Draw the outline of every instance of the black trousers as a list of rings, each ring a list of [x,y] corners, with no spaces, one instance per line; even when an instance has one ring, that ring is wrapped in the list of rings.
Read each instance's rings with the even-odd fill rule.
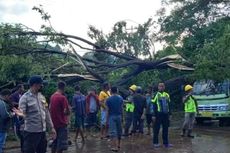
[[[145,120],[141,119],[141,114],[134,114],[133,119],[133,128],[132,133],[136,133],[138,130],[138,132],[143,134],[144,132],[143,133],[144,129],[143,131],[144,125],[144,121]]]
[[[24,142],[23,147],[24,149],[24,153],[46,153],[47,143],[46,137],[46,133],[44,132],[30,132],[24,131]]]
[[[133,113],[127,112],[126,111],[125,125],[125,133],[124,133],[126,136],[129,135],[129,130],[133,122]]]
[[[18,128],[16,132],[17,134],[17,135],[20,140],[20,142],[21,152],[24,153],[24,147],[23,149],[24,144],[23,146],[24,142],[24,133],[23,135],[24,132],[19,129]]]
[[[162,134],[163,144],[168,144],[168,135],[169,119],[169,114],[161,113],[157,113],[156,117],[156,121],[154,125],[153,134],[154,132],[153,140],[153,144],[158,144],[159,142],[159,141],[158,137],[161,125],[162,125]]]

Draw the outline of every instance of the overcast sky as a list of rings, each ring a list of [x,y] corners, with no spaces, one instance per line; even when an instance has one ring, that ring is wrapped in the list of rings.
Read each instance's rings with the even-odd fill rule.
[[[54,28],[59,32],[75,35],[88,39],[87,34],[88,29],[89,25],[93,25],[98,28],[104,31],[104,32],[108,32],[114,24],[119,21],[124,20],[129,21],[129,25],[133,23],[134,27],[138,23],[142,24],[149,18],[154,16],[156,12],[161,6],[161,0],[0,0],[0,22],[17,23],[21,23],[36,30],[38,30],[43,23],[45,22],[41,20],[41,16],[37,12],[32,10],[32,7],[35,6],[43,5],[44,10],[51,15],[51,21]]]
[[[161,0],[0,0],[0,21],[3,22],[18,23],[22,23],[32,28],[37,29],[39,28],[43,21],[41,20],[40,15],[36,12],[32,10],[32,6],[39,6],[40,3],[43,7],[51,16],[51,21],[55,28],[60,31],[77,35],[86,36],[88,25],[94,25],[99,28],[108,31],[117,21],[124,20],[133,20],[134,22],[141,23],[145,22],[149,17],[153,17],[157,9],[159,9],[161,5]]]

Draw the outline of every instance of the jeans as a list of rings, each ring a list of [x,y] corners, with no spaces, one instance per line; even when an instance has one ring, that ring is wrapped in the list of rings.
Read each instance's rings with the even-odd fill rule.
[[[122,130],[121,121],[121,117],[122,119],[121,115],[111,115],[113,116],[109,116],[109,132],[111,137],[113,138],[115,137],[119,139],[121,138]]]
[[[101,124],[102,126],[106,126],[106,122],[107,114],[106,110],[101,110]]]
[[[51,147],[52,147],[52,150],[58,152],[56,151],[60,151],[67,150],[68,148],[68,133],[67,126],[63,127],[62,127],[55,129],[57,134],[57,136],[53,143]]]
[[[154,128],[153,132],[154,132],[153,140],[153,144],[158,144],[159,142],[158,138],[159,132],[159,131],[162,124],[162,132],[163,144],[167,145],[168,143],[168,135],[169,119],[169,115],[164,113],[157,113],[156,118],[155,125],[154,123]]]
[[[7,135],[7,133],[5,132],[0,132],[0,153],[3,153],[3,147],[4,147]]]

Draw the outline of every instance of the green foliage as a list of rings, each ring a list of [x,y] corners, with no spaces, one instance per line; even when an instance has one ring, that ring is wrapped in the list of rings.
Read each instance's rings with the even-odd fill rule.
[[[38,63],[34,63],[33,58],[30,56],[26,57],[22,57],[13,55],[14,56],[5,55],[7,56],[0,56],[0,72],[1,74],[0,78],[0,82],[4,83],[12,81],[15,82],[27,82],[27,80],[31,75],[38,74],[44,74],[44,70],[40,64]]]
[[[18,36],[17,33],[19,33],[25,30],[26,27],[20,24],[15,24],[13,25],[9,24],[5,23],[7,24],[0,24],[0,54],[3,55],[18,54],[22,52],[29,51],[26,49],[36,47],[37,44],[35,43],[36,41],[36,36],[29,35],[27,36]],[[15,49],[16,48],[18,49]]]
[[[96,44],[106,49],[112,49],[125,54],[137,57],[143,55],[141,56],[151,57],[152,52],[150,52],[152,44],[151,39],[152,41],[153,34],[150,29],[153,23],[151,19],[148,20],[148,21],[143,24],[140,24],[135,27],[131,27],[131,29],[128,28],[130,28],[127,23],[127,22],[123,21],[117,22],[114,26],[112,32],[109,33],[105,35],[102,31],[99,30],[92,26],[89,27],[90,32],[89,30],[88,34],[90,38],[96,41]]]
[[[144,90],[148,89],[148,87],[158,83],[160,81],[161,81],[159,77],[160,73],[159,75],[159,71],[153,70],[151,71],[145,71],[139,74],[137,77],[133,78],[130,84],[135,84],[142,87]]]
[[[147,59],[151,59],[153,54],[152,52],[153,48],[152,40],[154,35],[152,31],[151,30],[153,23],[154,22],[150,19],[145,22],[145,23],[130,27],[128,23],[125,21],[121,21],[116,23],[113,27],[112,32],[105,34],[101,31],[92,26],[89,27],[89,31],[88,34],[91,39],[95,40],[97,45],[105,49],[114,50],[125,55],[127,55],[137,57],[141,57]],[[101,53],[93,53],[91,54],[96,60],[105,62],[111,64],[119,64],[127,61],[113,56]],[[106,78],[113,84],[114,83],[124,74],[128,73],[130,71],[135,68],[135,64],[130,68],[132,69],[126,68],[120,68],[120,69],[107,74]],[[101,72],[102,71],[106,70],[103,68],[101,68]]]
[[[48,84],[44,86],[42,93],[44,94],[49,104],[51,95],[57,91],[57,84],[58,80],[52,79],[53,80],[48,80]],[[69,85],[67,86],[66,86],[65,90],[65,94],[69,102],[70,103],[71,103],[73,95],[74,95],[74,87],[70,85]]]
[[[42,5],[39,5],[39,7],[34,6],[32,9],[33,10],[38,11],[40,14],[43,20],[48,21],[49,20],[51,16],[46,12],[44,10],[42,7]]]
[[[166,16],[164,11],[160,12],[159,24],[162,25],[158,36],[159,40],[165,41],[171,46],[175,46],[177,52],[187,59],[188,62],[193,64],[196,69],[195,72],[194,79],[212,79],[217,80],[229,78],[229,72],[228,68],[229,64],[229,58],[228,37],[227,37],[229,33],[228,29],[230,22],[230,14],[228,10],[230,9],[230,1],[221,0],[217,1],[207,0],[192,0],[194,1],[186,0],[183,1],[179,0],[164,0],[167,8],[168,5],[172,5],[176,6],[172,11],[171,15]],[[163,51],[166,52],[166,49]],[[160,54],[164,52],[158,53]]]
[[[167,43],[166,47],[154,55],[154,59],[156,60],[171,54],[179,53],[191,63],[196,68],[195,73],[195,78],[200,79],[205,78],[219,80],[229,78],[230,55],[229,43],[230,41],[229,36],[230,14],[228,10],[230,9],[230,2],[225,0],[220,0],[216,1],[210,0],[163,0],[166,7],[170,6],[175,6],[170,15],[165,14],[167,8],[163,8],[158,12],[159,18],[158,22],[160,30],[157,36],[158,39]],[[42,19],[50,25],[42,25],[40,31],[48,36],[44,37],[43,42],[39,42],[39,36],[29,35],[17,35],[20,33],[30,31],[29,28],[21,24],[0,24],[0,70],[1,74],[0,79],[1,84],[10,81],[27,80],[30,75],[35,74],[40,74],[44,76],[50,76],[52,70],[66,63],[75,64],[70,58],[62,55],[43,54],[31,53],[38,48],[43,48],[57,51],[61,51],[63,46],[70,48],[65,40],[61,36],[52,34],[56,32],[53,28],[50,21],[50,16],[41,6],[32,8],[41,14]],[[114,50],[119,53],[148,60],[153,60],[152,45],[152,40],[156,36],[153,31],[153,21],[149,18],[145,23],[130,27],[128,23],[124,21],[117,22],[110,33],[106,34],[94,27],[90,25],[88,34],[90,38],[94,40],[98,46],[105,49]],[[172,70],[168,70],[143,72],[126,84],[137,84],[146,87],[151,84],[162,81],[185,74],[179,71]],[[104,53],[90,52],[85,57],[102,62],[113,64],[122,64],[124,60]],[[123,68],[104,74],[112,84],[116,82],[123,75],[135,69],[135,64],[129,68]],[[90,81],[84,81],[80,83],[82,90],[85,94],[89,88],[94,87],[99,90],[98,84]],[[76,70],[83,71],[81,68],[70,68],[60,69],[54,72],[61,73],[71,73]],[[45,92],[48,97],[55,91],[56,85],[52,82],[48,86]],[[74,83],[67,91],[68,95],[72,96]],[[101,66],[97,71],[106,71],[106,67]],[[52,46],[46,41],[51,41]]]
[[[197,61],[197,59],[195,58],[197,54],[199,55],[202,51],[203,48],[205,44],[213,43],[218,39],[223,36],[223,35],[225,32],[225,26],[230,24],[230,17],[224,17],[226,18],[219,19],[215,22],[211,23],[207,26],[205,26],[196,31],[193,35],[186,38],[184,38],[183,43],[182,49],[180,52],[182,55],[188,58],[193,62]],[[217,51],[218,53],[218,50]]]
[[[88,94],[88,91],[93,89],[99,92],[100,90],[100,85],[97,83],[92,81],[86,80],[79,82],[79,84],[81,88],[81,92],[86,95]]]
[[[165,57],[169,55],[177,54],[177,52],[175,48],[171,46],[168,46],[164,48],[164,49],[157,52],[154,57],[156,58],[154,59],[159,59]],[[178,47],[177,49],[179,49]]]
[[[0,27],[0,70],[1,74],[0,79],[0,84],[4,84],[11,81],[14,82],[27,82],[28,78],[32,75],[37,74],[44,76],[49,76],[52,70],[70,60],[70,59],[66,57],[61,55],[48,54],[44,54],[33,53],[41,50],[36,49],[39,48],[43,48],[57,51],[61,51],[61,47],[57,45],[53,47],[47,44],[39,43],[36,36],[32,35],[18,35],[18,33],[27,32],[28,28],[21,24],[13,24],[15,25],[7,24],[1,24]]]
[[[130,69],[126,68],[122,68],[124,69],[119,69],[115,71],[113,71],[107,74],[108,75],[108,79],[111,84],[115,85],[115,83],[119,78],[120,80],[120,77],[130,71]]]
[[[49,81],[48,84],[43,87],[43,91],[42,92],[46,98],[47,102],[50,103],[50,98],[53,93],[57,90],[57,83],[53,81]]]
[[[230,9],[230,2],[225,0],[220,0],[216,1],[210,0],[191,0],[193,1],[187,0],[183,1],[179,0],[163,0],[167,2],[166,8],[169,5],[172,5],[177,6],[173,9],[171,14],[167,16],[165,14],[161,14],[160,18],[159,19],[159,25],[161,26],[160,35],[159,39],[163,40],[171,44],[181,44],[181,41],[186,37],[192,36],[195,32],[201,28],[206,26],[210,24],[208,23],[216,22],[216,19],[219,19],[230,15],[228,10]]]
[[[227,78],[230,78],[230,69],[229,71],[230,63],[230,43],[229,45],[230,39],[230,24],[227,24],[223,30],[222,36],[211,42],[206,42],[201,50],[200,55],[199,53],[196,57],[198,61],[197,65],[196,66],[196,74],[198,78],[212,79],[217,80],[223,80]]]

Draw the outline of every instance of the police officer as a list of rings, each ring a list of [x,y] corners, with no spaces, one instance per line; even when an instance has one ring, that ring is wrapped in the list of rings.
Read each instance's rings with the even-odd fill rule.
[[[183,125],[181,137],[182,136],[184,137],[186,134],[187,129],[188,131],[187,136],[191,138],[195,138],[193,137],[195,136],[191,135],[195,119],[196,114],[198,111],[197,102],[193,96],[192,95],[193,87],[190,85],[186,85],[184,91],[185,89],[186,94],[183,98],[184,108],[185,113],[185,117]]]
[[[155,110],[155,115],[153,118],[155,121],[154,129],[153,144],[156,148],[160,147],[159,141],[158,138],[160,127],[162,124],[162,131],[163,145],[166,147],[172,147],[172,146],[168,141],[168,134],[169,120],[171,115],[170,102],[170,97],[168,93],[163,90],[165,90],[165,86],[164,83],[159,83],[158,86],[158,91],[152,100]]]
[[[25,152],[26,153],[46,153],[47,140],[46,139],[46,133],[47,127],[50,128],[53,139],[57,138],[56,137],[56,132],[53,125],[48,108],[48,105],[45,99],[45,98],[40,91],[41,91],[43,84],[43,80],[41,76],[35,75],[30,78],[29,82],[30,88],[20,99],[19,104],[19,109],[14,108],[13,111],[19,116],[23,117],[25,121],[24,134],[24,144],[23,148]]]

